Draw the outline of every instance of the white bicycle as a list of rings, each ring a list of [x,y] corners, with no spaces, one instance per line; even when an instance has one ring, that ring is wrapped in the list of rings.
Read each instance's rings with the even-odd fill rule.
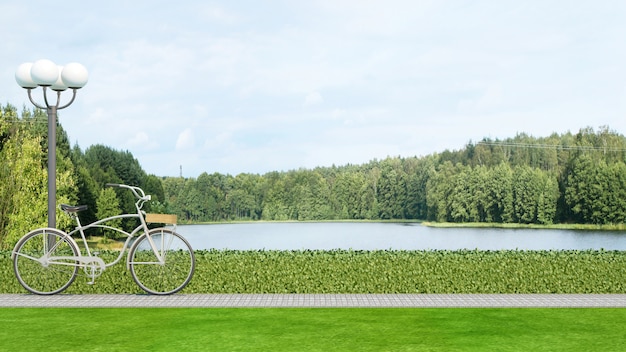
[[[175,231],[176,215],[146,214],[141,209],[145,203],[151,199],[141,188],[119,184],[107,184],[107,186],[129,189],[138,199],[135,204],[136,213],[118,215],[99,220],[85,226],[81,225],[78,212],[88,209],[86,205],[78,206],[60,205],[61,209],[76,220],[77,228],[69,233],[53,228],[41,228],[30,232],[20,239],[13,250],[12,258],[15,275],[21,285],[30,292],[41,295],[51,295],[61,292],[71,285],[81,269],[91,279],[90,284],[107,268],[121,261],[127,248],[129,249],[126,261],[127,267],[137,285],[150,294],[165,295],[176,293],[182,289],[191,281],[195,268],[195,258],[192,248],[186,239]],[[107,263],[95,252],[90,250],[84,231],[90,228],[102,228],[117,231],[127,236],[122,250],[114,261]],[[131,233],[107,224],[114,220],[124,218],[138,218],[141,222]],[[174,224],[174,229],[165,228],[149,229],[147,223],[157,223]],[[85,251],[84,256],[73,236],[79,233],[84,245]]]

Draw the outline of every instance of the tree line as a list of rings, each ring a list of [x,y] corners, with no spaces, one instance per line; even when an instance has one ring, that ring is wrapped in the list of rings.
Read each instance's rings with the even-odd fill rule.
[[[626,222],[626,138],[604,126],[596,130],[585,127],[575,134],[569,132],[538,138],[522,133],[503,140],[484,139],[455,151],[445,151],[421,157],[390,157],[360,165],[332,166],[267,173],[263,175],[245,173],[234,176],[217,173],[204,173],[196,178],[162,178],[167,209],[189,221],[262,220],[417,219],[444,222],[484,222],[537,224],[570,223],[614,224]]]
[[[553,134],[547,137],[534,137],[524,133],[502,140],[485,139],[469,143],[459,150],[447,150],[425,156],[391,157],[362,164],[267,172],[263,175],[247,173],[235,175],[205,172],[195,178],[163,177],[147,174],[130,152],[116,150],[108,146],[94,145],[82,150],[77,146],[71,147],[65,130],[57,124],[57,203],[88,204],[88,210],[80,215],[84,223],[115,214],[134,211],[134,197],[128,192],[103,187],[107,183],[122,183],[139,186],[154,197],[147,211],[177,214],[182,221],[195,222],[245,220],[373,220],[414,219],[444,222],[550,223],[584,223],[601,224],[626,222],[626,138],[608,127],[584,128],[576,133]],[[47,209],[47,117],[44,110],[23,108],[21,112],[9,104],[0,108],[0,244],[7,248],[29,230],[46,225]],[[61,212],[57,216],[57,225],[63,229],[73,228],[69,218]]]

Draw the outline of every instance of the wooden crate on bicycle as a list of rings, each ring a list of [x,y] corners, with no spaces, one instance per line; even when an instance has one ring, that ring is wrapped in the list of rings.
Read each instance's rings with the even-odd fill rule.
[[[149,223],[155,223],[170,224],[174,225],[177,224],[177,215],[171,214],[163,214],[147,213],[145,217],[146,222]]]

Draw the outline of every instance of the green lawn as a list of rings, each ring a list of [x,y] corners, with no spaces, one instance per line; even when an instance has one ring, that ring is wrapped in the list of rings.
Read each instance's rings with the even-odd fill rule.
[[[565,351],[626,351],[626,309],[451,309],[391,309],[369,308],[328,309],[316,308],[249,309],[245,308],[221,309],[106,309],[9,308],[0,310],[0,351],[280,351]]]

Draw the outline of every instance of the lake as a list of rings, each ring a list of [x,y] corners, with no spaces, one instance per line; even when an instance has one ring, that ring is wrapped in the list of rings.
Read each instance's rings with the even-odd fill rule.
[[[594,231],[539,229],[462,228],[436,228],[424,226],[418,223],[324,222],[278,222],[251,222],[201,225],[177,225],[177,231],[188,239],[193,249],[272,250],[326,250],[339,249],[372,250],[386,249],[399,250],[451,250],[468,249],[491,250],[581,250],[589,249],[626,250],[626,233],[617,231]]]

